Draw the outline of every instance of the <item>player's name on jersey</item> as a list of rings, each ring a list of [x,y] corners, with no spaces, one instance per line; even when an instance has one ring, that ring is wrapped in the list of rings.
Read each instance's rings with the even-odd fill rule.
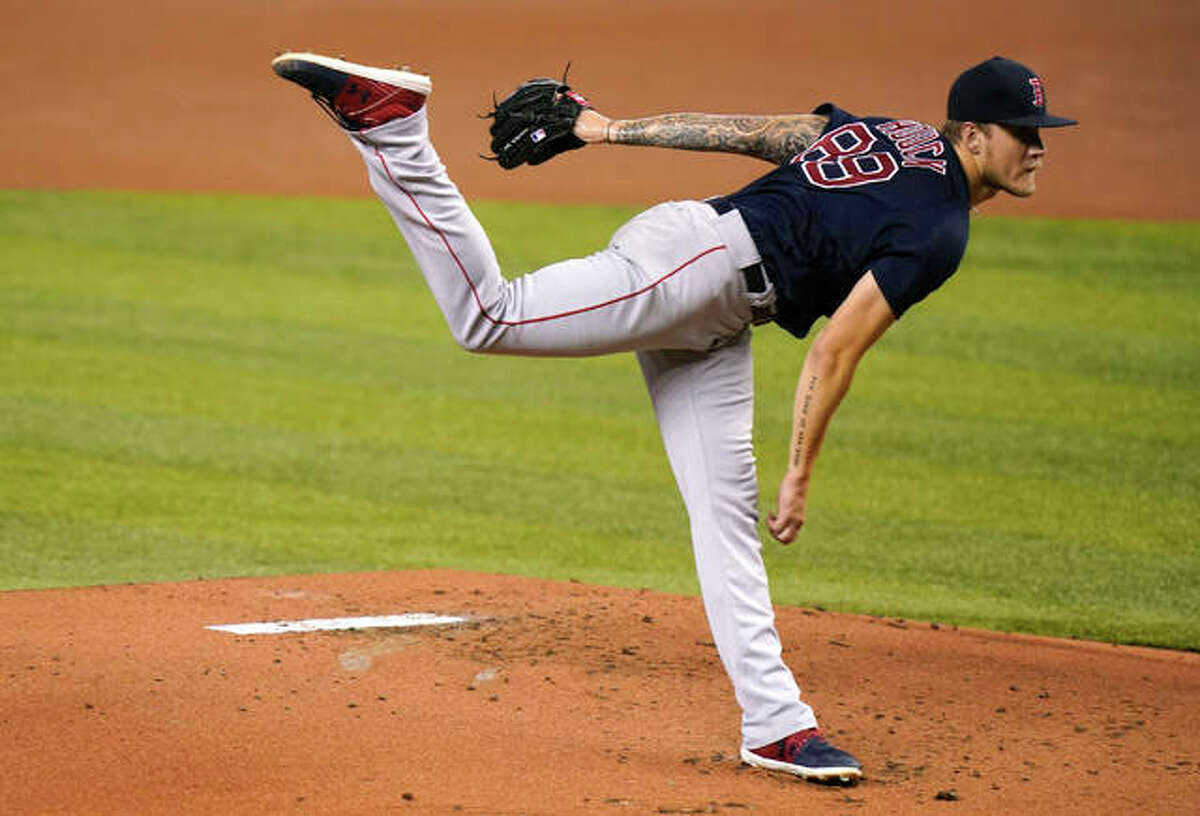
[[[943,175],[946,173],[946,160],[938,157],[943,155],[945,144],[940,138],[937,130],[932,125],[912,120],[893,120],[881,124],[877,127],[895,146],[902,156],[902,167],[913,167],[929,169]]]

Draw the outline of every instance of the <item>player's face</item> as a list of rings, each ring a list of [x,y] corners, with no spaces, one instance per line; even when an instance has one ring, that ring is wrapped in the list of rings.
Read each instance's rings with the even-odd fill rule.
[[[983,129],[986,135],[984,151],[981,163],[985,182],[992,187],[1020,197],[1028,197],[1034,193],[1036,186],[1036,172],[1041,165],[1045,151],[1037,128],[1002,125],[988,125]]]

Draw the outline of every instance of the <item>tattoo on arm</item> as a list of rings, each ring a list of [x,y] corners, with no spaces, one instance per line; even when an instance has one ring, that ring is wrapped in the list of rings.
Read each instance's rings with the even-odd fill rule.
[[[679,113],[640,119],[612,121],[608,128],[607,137],[612,143],[743,154],[780,164],[806,149],[818,138],[828,121],[827,117],[813,114],[777,116],[752,116]]]
[[[797,431],[797,439],[793,454],[792,464],[795,468],[801,465],[812,399],[819,380],[819,376],[813,375],[808,381],[799,413]],[[810,450],[808,458],[811,462],[812,454]]]

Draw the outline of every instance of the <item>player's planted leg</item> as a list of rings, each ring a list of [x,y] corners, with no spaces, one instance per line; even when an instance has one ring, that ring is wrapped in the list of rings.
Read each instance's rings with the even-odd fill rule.
[[[706,613],[719,654],[742,710],[743,761],[817,781],[851,781],[861,776],[857,760],[820,739],[815,714],[802,699],[792,673],[783,661],[757,529],[757,480],[752,438],[753,404],[753,365],[749,330],[732,342],[706,353],[666,350],[637,354],[656,413],[667,454],[688,511],[696,566]]]

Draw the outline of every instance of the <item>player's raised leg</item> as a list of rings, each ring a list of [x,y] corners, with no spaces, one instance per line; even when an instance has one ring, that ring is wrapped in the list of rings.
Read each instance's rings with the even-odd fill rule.
[[[743,284],[717,229],[717,216],[708,206],[694,201],[660,205],[621,228],[608,248],[587,257],[557,263],[510,281],[504,278],[488,238],[446,170],[429,139],[425,103],[429,79],[403,70],[372,68],[318,55],[293,53],[280,56],[273,64],[278,75],[304,86],[349,134],[367,166],[369,181],[402,232],[456,340],[468,350],[510,354],[572,356],[659,347],[707,348],[739,332],[750,317]]]
[[[488,321],[478,319],[480,303],[495,301],[501,283],[498,264],[488,238],[445,170],[428,137],[425,103],[432,86],[430,78],[404,70],[376,68],[312,53],[284,53],[272,62],[276,74],[308,90],[316,102],[347,132],[366,163],[370,182],[393,216],[421,268],[454,336],[466,347],[483,346]],[[465,281],[459,267],[472,273]]]

